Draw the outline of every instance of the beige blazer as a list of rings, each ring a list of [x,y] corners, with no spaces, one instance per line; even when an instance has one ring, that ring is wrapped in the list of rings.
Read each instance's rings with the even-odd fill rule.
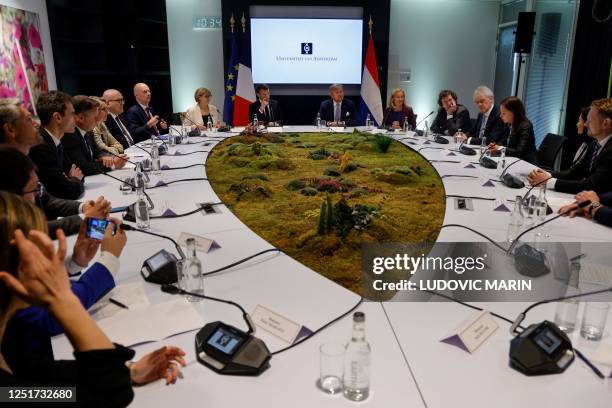
[[[102,122],[93,129],[94,141],[99,149],[103,152],[110,152],[116,154],[123,154],[123,146],[112,135],[106,126],[104,122]]]
[[[185,113],[188,118],[195,123],[201,125],[205,125],[202,119],[202,115],[200,110],[199,105],[195,104],[197,105],[192,106],[187,109]],[[209,103],[209,109],[213,122],[213,126],[222,121],[222,118],[217,107]],[[188,125],[193,124],[187,120],[185,124]]]

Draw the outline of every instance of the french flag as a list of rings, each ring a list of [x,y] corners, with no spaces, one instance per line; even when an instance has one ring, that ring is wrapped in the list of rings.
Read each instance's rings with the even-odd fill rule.
[[[243,29],[241,35],[241,50],[238,68],[236,90],[234,102],[233,123],[234,126],[246,126],[251,120],[248,113],[250,104],[256,101],[256,96],[252,77],[250,49],[250,40],[246,30],[246,25],[243,25]]]
[[[383,108],[380,87],[380,82],[377,71],[377,64],[372,34],[370,33],[368,45],[362,77],[360,96],[360,106],[359,111],[360,115],[359,119],[361,124],[365,124],[367,115],[370,114],[371,119],[375,122],[377,126],[381,126],[383,119]]]

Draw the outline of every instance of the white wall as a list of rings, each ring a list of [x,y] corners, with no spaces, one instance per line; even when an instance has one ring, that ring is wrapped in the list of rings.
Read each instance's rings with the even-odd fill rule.
[[[472,101],[473,90],[479,85],[483,84],[493,88],[497,25],[500,5],[500,0],[391,0],[389,52],[388,96],[393,88],[400,87],[406,91],[408,102],[420,119],[433,110],[437,110],[437,96],[439,91],[446,88],[454,90],[458,95],[459,102],[468,108],[472,117],[476,116],[476,109]],[[399,71],[411,70],[411,83],[399,82]]]
[[[174,112],[184,111],[188,107],[196,103],[193,97],[196,88],[203,87],[210,89],[213,95],[212,103],[222,111],[224,101],[223,42],[221,29],[212,29],[196,30],[192,29],[194,16],[221,16],[221,0],[166,0],[166,4],[173,105]]]
[[[40,33],[42,41],[44,54],[46,71],[49,89],[53,90],[57,89],[52,47],[51,42],[48,17],[46,5],[46,1],[42,0],[0,0],[0,5],[4,5],[28,11],[38,13],[40,27]]]

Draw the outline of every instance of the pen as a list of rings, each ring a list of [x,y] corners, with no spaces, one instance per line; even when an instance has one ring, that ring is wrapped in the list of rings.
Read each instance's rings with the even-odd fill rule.
[[[129,307],[122,303],[112,298],[109,298],[109,302],[116,305],[117,306],[125,309],[129,309]]]
[[[576,349],[574,349],[574,351],[579,358],[596,374],[599,378],[604,379],[605,377],[598,368],[587,359],[581,352]]]

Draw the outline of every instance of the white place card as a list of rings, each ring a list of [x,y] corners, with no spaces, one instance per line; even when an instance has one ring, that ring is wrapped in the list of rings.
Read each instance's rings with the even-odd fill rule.
[[[327,128],[329,129],[333,132],[338,133],[343,133],[345,129],[344,127],[334,126]]]
[[[283,127],[279,126],[269,126],[271,127],[267,127],[267,132],[270,133],[282,133],[283,131]]]
[[[499,327],[489,312],[484,310],[471,316],[463,322],[450,334],[441,340],[442,342],[456,346],[470,353],[472,353],[482,345]]]
[[[292,344],[296,339],[301,329],[301,325],[261,305],[257,305],[251,316],[252,319],[255,325],[260,328],[279,338],[288,344]]]
[[[185,232],[182,232],[179,237],[178,240],[179,245],[186,246],[187,239],[191,238],[195,239],[196,246],[196,250],[201,252],[208,253],[211,249],[220,248],[220,245],[214,240],[209,239],[201,236]]]

